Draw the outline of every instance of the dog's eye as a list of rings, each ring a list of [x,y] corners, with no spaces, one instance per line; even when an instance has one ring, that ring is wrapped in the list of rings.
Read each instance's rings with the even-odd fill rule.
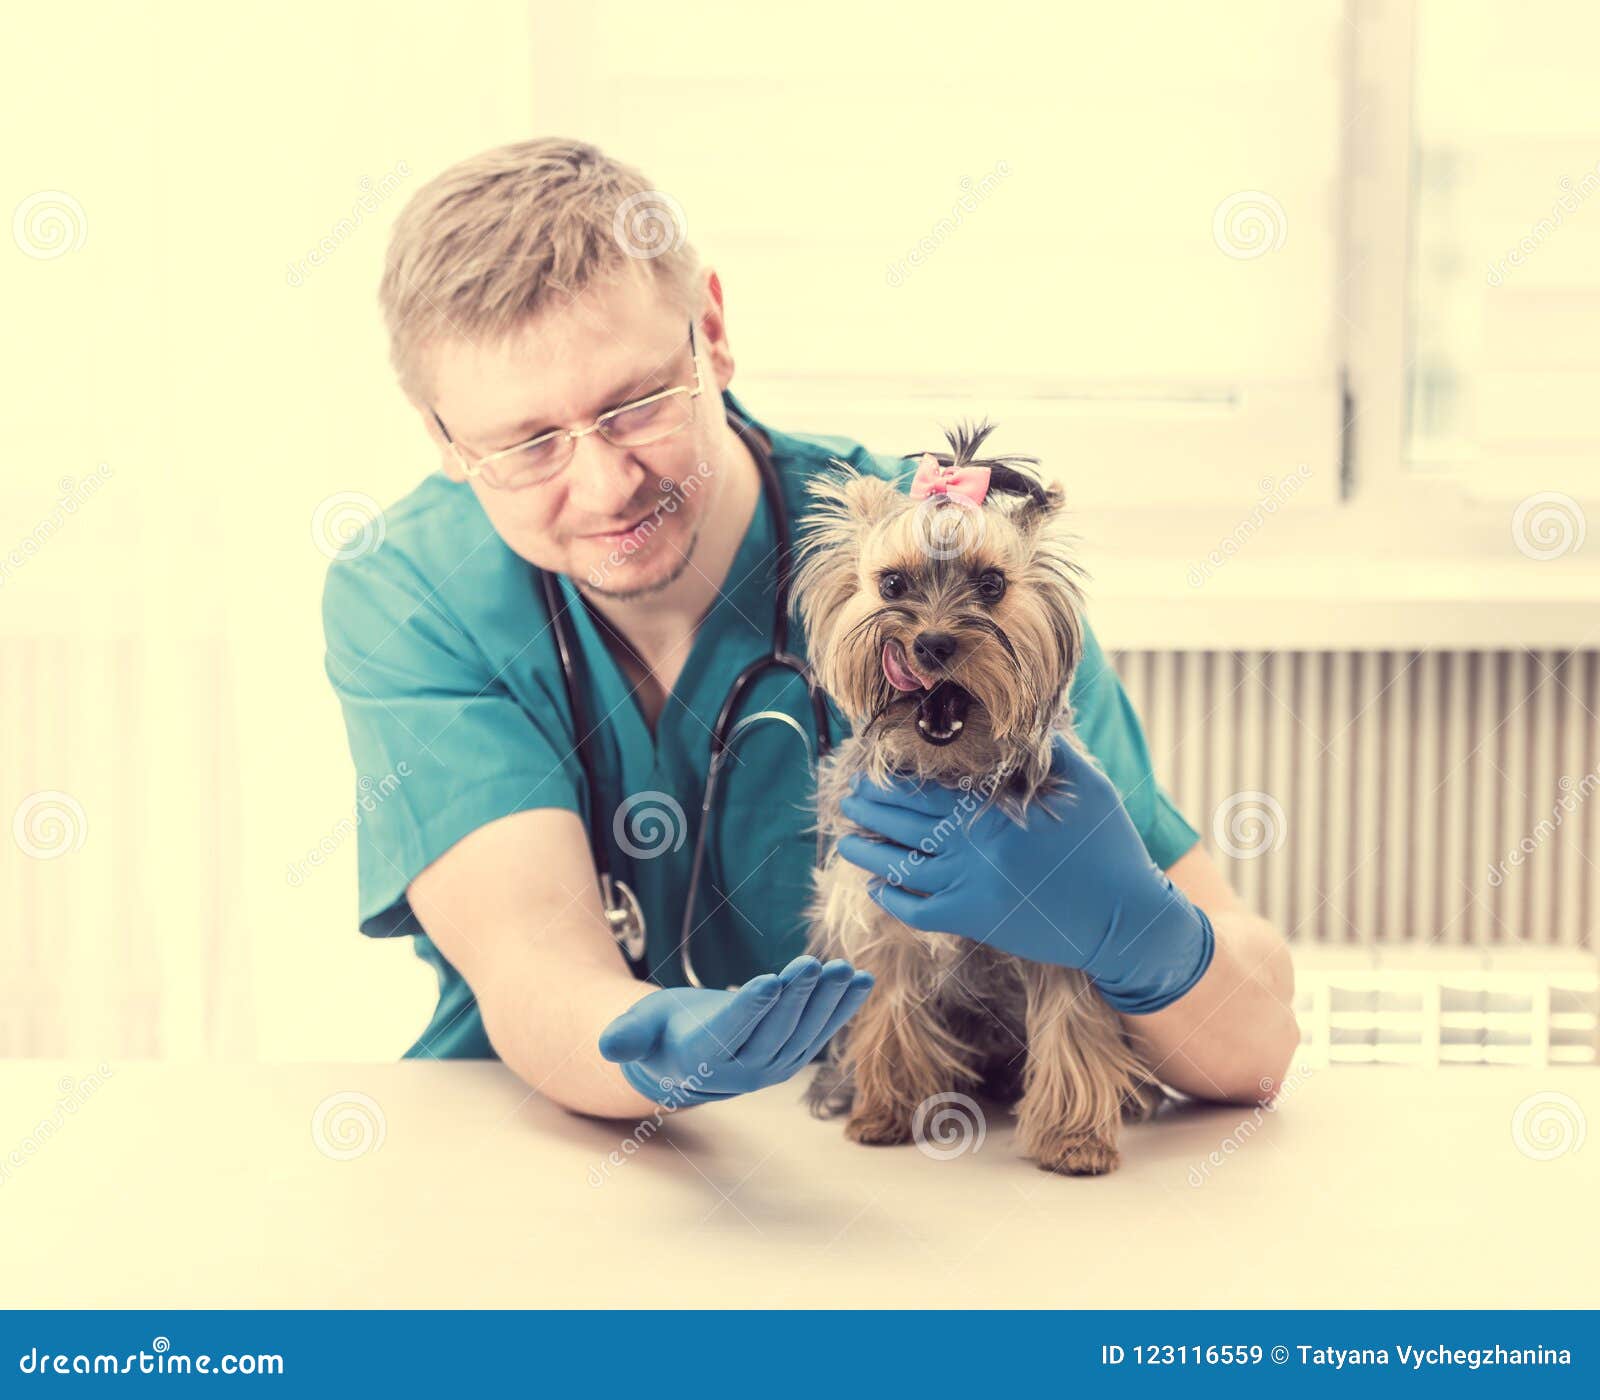
[[[985,602],[996,602],[1004,595],[1006,588],[1006,580],[1004,575],[999,569],[986,570],[977,577],[976,584],[979,595]]]
[[[879,578],[879,588],[880,596],[887,600],[897,599],[905,594],[907,587],[907,581],[904,574],[891,570],[881,574]]]

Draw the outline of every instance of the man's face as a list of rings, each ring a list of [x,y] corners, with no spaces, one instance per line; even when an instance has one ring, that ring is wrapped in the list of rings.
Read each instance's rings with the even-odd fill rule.
[[[719,314],[696,322],[701,389],[689,427],[646,446],[618,447],[596,432],[581,438],[571,459],[551,480],[514,490],[494,487],[480,475],[467,479],[495,530],[515,553],[539,567],[566,574],[596,592],[624,598],[665,588],[687,568],[732,437],[719,392],[732,374]],[[694,385],[695,369],[689,345],[689,318],[644,274],[589,292],[570,306],[544,313],[521,333],[497,346],[450,342],[433,351],[434,410],[471,460],[554,428],[585,427],[609,409],[669,387]],[[465,479],[447,450],[444,470],[455,480]]]

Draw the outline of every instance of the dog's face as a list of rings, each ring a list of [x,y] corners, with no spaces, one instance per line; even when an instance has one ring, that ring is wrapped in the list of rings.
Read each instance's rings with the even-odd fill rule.
[[[995,459],[989,492],[980,505],[950,494],[913,500],[885,481],[848,468],[810,484],[816,505],[803,522],[804,553],[794,590],[814,672],[867,746],[866,765],[947,777],[1010,772],[1036,751],[1057,720],[1082,649],[1080,571],[1073,559],[1073,537],[1063,529],[1062,492],[1011,466],[1013,459]],[[970,455],[982,436],[951,436],[956,464],[988,465]]]

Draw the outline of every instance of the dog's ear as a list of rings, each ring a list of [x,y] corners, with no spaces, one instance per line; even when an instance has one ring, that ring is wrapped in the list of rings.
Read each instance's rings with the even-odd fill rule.
[[[855,530],[871,524],[904,508],[908,498],[891,482],[834,457],[830,462],[832,470],[815,475],[807,484],[807,491],[816,504],[804,520],[825,528],[836,528],[847,525]]]
[[[834,458],[831,471],[820,473],[806,484],[814,504],[799,523],[797,556],[799,563],[794,579],[792,609],[800,618],[812,655],[825,641],[826,628],[856,590],[861,538],[877,523],[908,507],[908,499],[893,483]]]
[[[1013,517],[1017,527],[1026,533],[1036,532],[1048,522],[1057,518],[1064,510],[1066,502],[1065,490],[1058,482],[1036,484],[1032,492],[1024,496]]]

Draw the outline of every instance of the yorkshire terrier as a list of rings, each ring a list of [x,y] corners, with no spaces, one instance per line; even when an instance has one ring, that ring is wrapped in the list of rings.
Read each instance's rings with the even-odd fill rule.
[[[1064,523],[1064,492],[1039,478],[1033,457],[976,457],[992,428],[987,423],[946,433],[951,453],[923,454],[909,496],[889,482],[835,461],[838,471],[814,478],[794,594],[815,676],[849,719],[854,733],[825,760],[818,778],[818,819],[827,847],[808,910],[811,950],[822,959],[842,957],[876,975],[867,1003],[834,1039],[807,1093],[813,1113],[826,1118],[849,1112],[846,1137],[864,1144],[906,1143],[923,1127],[917,1115],[935,1098],[968,1088],[1015,1107],[1019,1150],[1049,1171],[1099,1175],[1117,1167],[1120,1120],[1147,1118],[1165,1095],[1124,1035],[1119,1018],[1082,972],[1024,960],[965,937],[912,930],[869,898],[867,873],[838,856],[836,840],[854,827],[839,810],[854,773],[882,783],[892,771],[965,789],[973,814],[989,803],[1019,823],[1029,802],[1060,784],[1050,771],[1056,734],[1084,751],[1072,728],[1068,691],[1083,647],[1081,570]]]

